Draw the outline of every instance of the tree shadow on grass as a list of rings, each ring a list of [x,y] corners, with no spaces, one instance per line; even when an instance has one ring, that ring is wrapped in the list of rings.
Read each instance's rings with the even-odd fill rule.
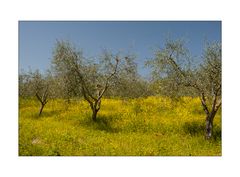
[[[40,116],[45,117],[53,117],[59,114],[60,114],[61,111],[59,110],[51,110],[53,111],[48,111],[42,112],[42,115]]]
[[[98,117],[97,115],[97,120],[94,122],[90,116],[87,116],[86,118],[79,121],[79,125],[94,129],[95,130],[105,131],[108,132],[112,133],[116,133],[120,131],[120,129],[113,126],[113,124],[114,116],[107,116],[99,115]]]
[[[55,116],[60,114],[61,111],[60,110],[56,110],[46,111],[43,110],[43,111],[39,117],[39,112],[35,112],[31,114],[32,118],[37,119],[45,118],[46,117],[50,117],[54,118]]]
[[[217,126],[218,127],[214,127],[213,132],[213,139],[216,141],[221,141],[222,136],[222,132],[221,127]]]
[[[202,123],[195,121],[193,122],[187,122],[183,125],[183,129],[186,134],[190,134],[192,136],[204,136],[205,134],[205,125]],[[213,133],[212,140],[219,141],[221,140],[221,133],[222,135],[221,127],[219,126],[214,126],[213,129]]]
[[[201,123],[195,121],[193,122],[187,122],[183,125],[183,129],[186,134],[190,134],[191,136],[195,136],[203,134],[201,135],[203,135],[205,131],[205,125]]]

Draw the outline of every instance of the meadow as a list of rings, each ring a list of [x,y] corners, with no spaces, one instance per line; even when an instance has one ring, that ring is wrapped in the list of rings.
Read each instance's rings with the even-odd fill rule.
[[[90,108],[86,101],[82,100],[73,100],[69,103],[62,99],[58,99],[50,100],[46,105],[41,116],[38,116],[40,105],[38,101],[34,99],[24,99],[20,98],[19,103],[19,155],[22,156],[221,156],[221,110],[218,111],[214,121],[213,138],[210,140],[205,140],[204,136],[205,120],[205,115],[202,109],[199,98],[184,97],[177,100],[161,97],[147,97],[149,98],[127,99],[103,99],[96,123],[92,121]]]

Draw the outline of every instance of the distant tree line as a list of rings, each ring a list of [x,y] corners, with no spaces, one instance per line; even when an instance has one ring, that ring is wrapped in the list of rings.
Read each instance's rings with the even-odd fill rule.
[[[148,97],[146,96],[157,95],[166,96],[172,98],[177,98],[183,96],[199,97],[201,101],[201,105],[206,115],[206,138],[208,139],[212,136],[213,122],[215,116],[221,105],[221,43],[207,43],[201,56],[203,62],[197,64],[186,47],[184,41],[178,40],[166,40],[164,46],[156,50],[153,58],[146,60],[146,66],[152,70],[150,81],[141,77],[137,70],[136,56],[130,54],[116,53],[106,50],[102,51],[102,54],[96,59],[90,59],[85,57],[82,51],[78,49],[68,41],[57,41],[53,52],[52,63],[50,70],[43,74],[38,71],[21,71],[19,75],[19,97],[24,98],[35,97],[40,103],[39,117],[44,107],[50,99],[59,98],[65,99],[68,103],[72,98],[82,98],[87,101],[92,111],[92,120],[96,121],[98,112],[101,107],[101,101],[103,97],[117,97],[125,99],[129,98]]]

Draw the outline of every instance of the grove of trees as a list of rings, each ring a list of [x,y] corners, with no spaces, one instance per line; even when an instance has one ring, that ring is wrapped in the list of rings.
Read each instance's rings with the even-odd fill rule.
[[[103,50],[101,55],[94,59],[86,58],[83,52],[67,41],[57,41],[53,52],[52,65],[49,71],[43,74],[38,71],[19,72],[19,97],[26,98],[35,97],[40,103],[39,117],[50,99],[59,98],[65,99],[69,102],[72,98],[82,98],[89,103],[89,107],[92,111],[92,120],[96,122],[98,113],[101,107],[101,101],[103,97],[116,97],[124,99],[129,98],[148,97],[146,96],[157,95],[166,96],[172,98],[177,98],[183,96],[199,97],[202,108],[206,115],[205,120],[205,137],[208,139],[212,137],[214,117],[221,106],[221,43],[207,43],[201,56],[201,61],[199,65],[194,60],[184,42],[180,40],[166,40],[164,46],[156,50],[152,58],[146,61],[146,67],[151,68],[151,79],[147,80],[141,77],[137,70],[136,58],[133,54],[115,53],[107,50]]]

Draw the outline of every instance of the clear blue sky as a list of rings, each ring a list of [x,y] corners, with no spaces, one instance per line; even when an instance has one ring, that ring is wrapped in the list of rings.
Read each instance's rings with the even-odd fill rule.
[[[143,76],[147,76],[150,71],[143,66],[146,59],[153,57],[153,50],[163,45],[163,43],[167,36],[174,38],[185,38],[187,42],[187,45],[192,55],[198,56],[202,54],[203,46],[205,41],[221,41],[221,22],[217,21],[203,22],[199,21],[193,22],[169,22],[165,21],[141,22],[79,22],[66,22],[40,21],[36,22],[28,21],[19,21],[19,57],[20,69],[28,70],[30,66],[33,70],[38,69],[43,72],[50,67],[52,55],[52,51],[57,40],[68,40],[74,43],[77,47],[82,49],[86,56],[91,57],[95,57],[101,54],[102,49],[106,48],[115,51],[131,51],[137,55],[137,60],[139,73]]]

